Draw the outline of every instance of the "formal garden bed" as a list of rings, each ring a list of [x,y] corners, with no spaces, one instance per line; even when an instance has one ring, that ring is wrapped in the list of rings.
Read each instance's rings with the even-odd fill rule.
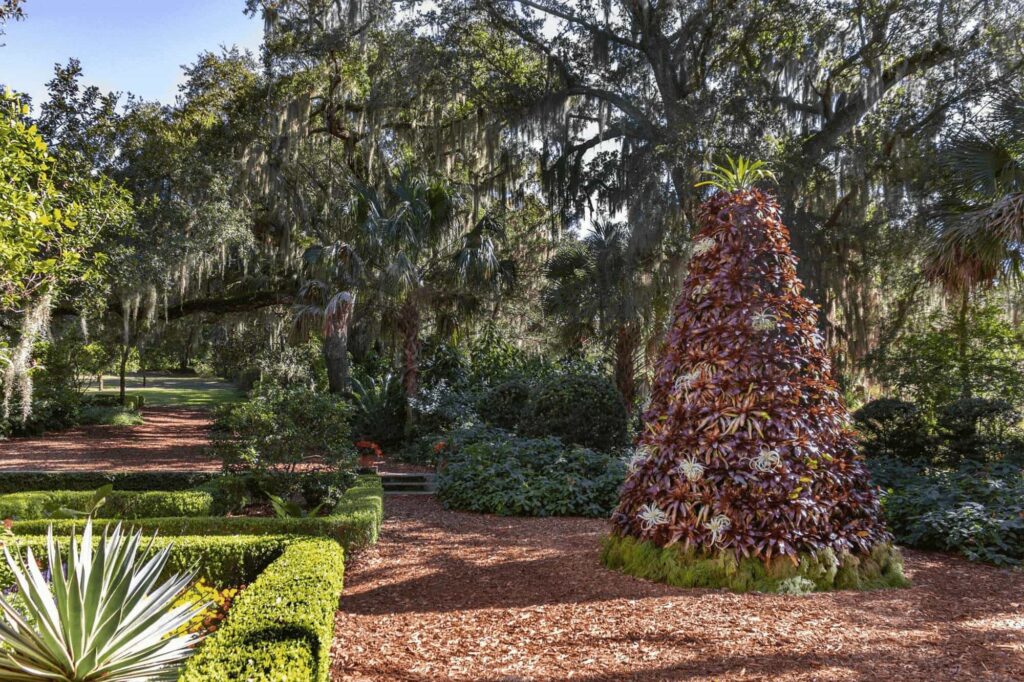
[[[181,676],[183,680],[238,679],[295,679],[326,680],[334,612],[342,590],[345,555],[365,549],[377,541],[382,515],[382,493],[379,476],[360,475],[326,515],[313,518],[234,518],[215,514],[216,502],[209,489],[218,477],[126,473],[105,476],[131,487],[173,488],[169,490],[110,491],[90,521],[98,527],[119,522],[157,537],[141,553],[150,557],[169,546],[165,575],[196,569],[195,598],[216,601],[190,625],[207,636]],[[63,474],[21,476],[21,485],[44,489],[0,495],[0,508],[8,535],[2,542],[11,551],[45,556],[46,532],[50,529],[66,548],[69,535],[83,532],[84,518],[54,519],[54,512],[80,512],[96,495],[87,491],[49,490],[72,484],[94,483],[97,479]],[[14,579],[6,564],[0,566],[0,586],[11,588]],[[182,489],[200,482],[207,489]]]

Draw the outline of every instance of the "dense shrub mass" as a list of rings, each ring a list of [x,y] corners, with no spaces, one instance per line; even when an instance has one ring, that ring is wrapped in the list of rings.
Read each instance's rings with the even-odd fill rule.
[[[142,546],[146,556],[150,556],[169,544],[173,546],[163,579],[174,573],[198,567],[198,576],[211,584],[224,587],[246,584],[254,580],[264,568],[280,555],[283,549],[294,539],[284,535],[203,537],[199,536],[165,537],[157,536],[150,548],[148,540]],[[19,535],[11,541],[23,552],[30,547],[37,558],[46,556],[46,535]],[[14,579],[6,562],[0,562],[0,590],[9,587]],[[58,534],[63,551],[68,550],[70,533]]]
[[[480,429],[468,434],[457,434],[449,446],[452,451],[438,478],[438,496],[445,505],[452,508],[495,514],[544,516],[553,515],[607,516],[617,501],[617,491],[625,476],[625,464],[620,457],[576,446],[567,446],[555,438],[530,439],[517,437],[508,432],[496,429]]]
[[[1011,463],[980,463],[968,460],[955,469],[941,469],[921,465],[915,466],[889,459],[879,459],[869,462],[876,481],[885,488],[884,507],[888,524],[898,543],[914,548],[957,552],[970,559],[1001,565],[1020,565],[1024,560],[1024,476],[1019,466]]]
[[[156,491],[189,490],[201,485],[220,475],[216,473],[206,472],[89,472],[85,471],[73,472],[49,472],[11,471],[0,474],[0,494],[28,491],[57,491],[61,490],[92,491],[106,484],[112,484],[117,491]]]
[[[551,436],[558,437],[566,443],[605,450],[626,445],[628,418],[626,408],[621,396],[613,384],[603,377],[590,374],[558,374],[547,378],[538,386],[529,409],[529,414],[520,419],[522,434],[536,437]]]
[[[345,494],[330,515],[300,518],[281,518],[238,516],[138,518],[133,520],[132,525],[147,532],[159,532],[161,536],[179,536],[200,535],[215,536],[244,534],[249,535],[300,535],[333,538],[347,549],[364,547],[376,542],[382,517],[382,490],[379,477],[374,474],[361,477]],[[82,521],[63,519],[16,520],[11,528],[17,535],[43,535],[51,525],[56,533],[64,534],[81,525]]]
[[[534,387],[530,381],[523,377],[515,377],[493,387],[485,393],[477,403],[477,411],[481,419],[488,424],[501,429],[512,430],[517,429],[531,410],[531,401]]]
[[[106,498],[105,502],[95,515],[99,518],[112,518],[131,519],[168,516],[197,517],[210,515],[213,508],[213,494],[202,491],[156,491],[148,492],[112,491]],[[85,510],[94,493],[86,491],[37,491],[0,495],[0,518],[29,519],[44,517],[58,508],[77,510]]]
[[[934,445],[924,413],[913,403],[898,399],[884,398],[871,401],[853,413],[852,417],[861,435],[862,447],[874,456],[894,457],[909,460],[918,460],[929,455]]]
[[[302,540],[289,545],[284,551],[234,603],[224,627],[207,640],[197,655],[189,660],[180,682],[215,682],[221,680],[247,680],[251,682],[294,680],[325,682],[329,677],[329,657],[334,627],[335,613],[343,586],[344,552],[336,543],[326,540]]]

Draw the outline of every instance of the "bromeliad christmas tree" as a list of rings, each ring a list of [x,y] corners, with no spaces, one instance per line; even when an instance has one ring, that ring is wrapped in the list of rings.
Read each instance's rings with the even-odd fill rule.
[[[639,576],[686,586],[723,586],[738,590],[792,591],[904,585],[901,561],[881,521],[878,497],[856,452],[848,414],[832,375],[828,354],[816,325],[816,306],[804,296],[778,206],[773,198],[749,185],[768,174],[759,163],[730,162],[731,168],[717,171],[715,184],[723,188],[700,207],[701,228],[692,245],[692,259],[660,362],[639,442],[603,554],[606,564]]]

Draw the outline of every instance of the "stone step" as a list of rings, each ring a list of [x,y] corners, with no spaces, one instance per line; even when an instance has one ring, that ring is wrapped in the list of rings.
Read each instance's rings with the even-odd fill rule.
[[[432,493],[436,488],[436,475],[432,473],[399,473],[380,473],[384,491],[397,493],[404,492]]]

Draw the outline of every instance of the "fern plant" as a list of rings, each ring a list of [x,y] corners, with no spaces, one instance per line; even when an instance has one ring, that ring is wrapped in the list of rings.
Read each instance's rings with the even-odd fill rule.
[[[702,171],[702,175],[708,178],[696,184],[696,187],[710,186],[729,193],[752,189],[755,183],[765,180],[776,181],[776,177],[765,162],[761,160],[752,161],[742,156],[735,158],[727,156],[727,165],[716,165],[709,169]]]
[[[201,634],[173,634],[209,607],[209,603],[190,602],[174,606],[175,600],[192,581],[196,572],[174,575],[161,584],[159,579],[169,561],[169,544],[145,562],[138,561],[141,533],[126,534],[119,523],[109,534],[105,531],[94,549],[92,519],[87,520],[79,542],[73,536],[66,564],[50,529],[47,534],[47,578],[38,566],[30,547],[25,558],[4,546],[4,556],[15,580],[16,598],[0,596],[0,679],[11,682],[46,679],[69,682],[123,682],[145,680],[176,680],[180,666],[193,652]]]

